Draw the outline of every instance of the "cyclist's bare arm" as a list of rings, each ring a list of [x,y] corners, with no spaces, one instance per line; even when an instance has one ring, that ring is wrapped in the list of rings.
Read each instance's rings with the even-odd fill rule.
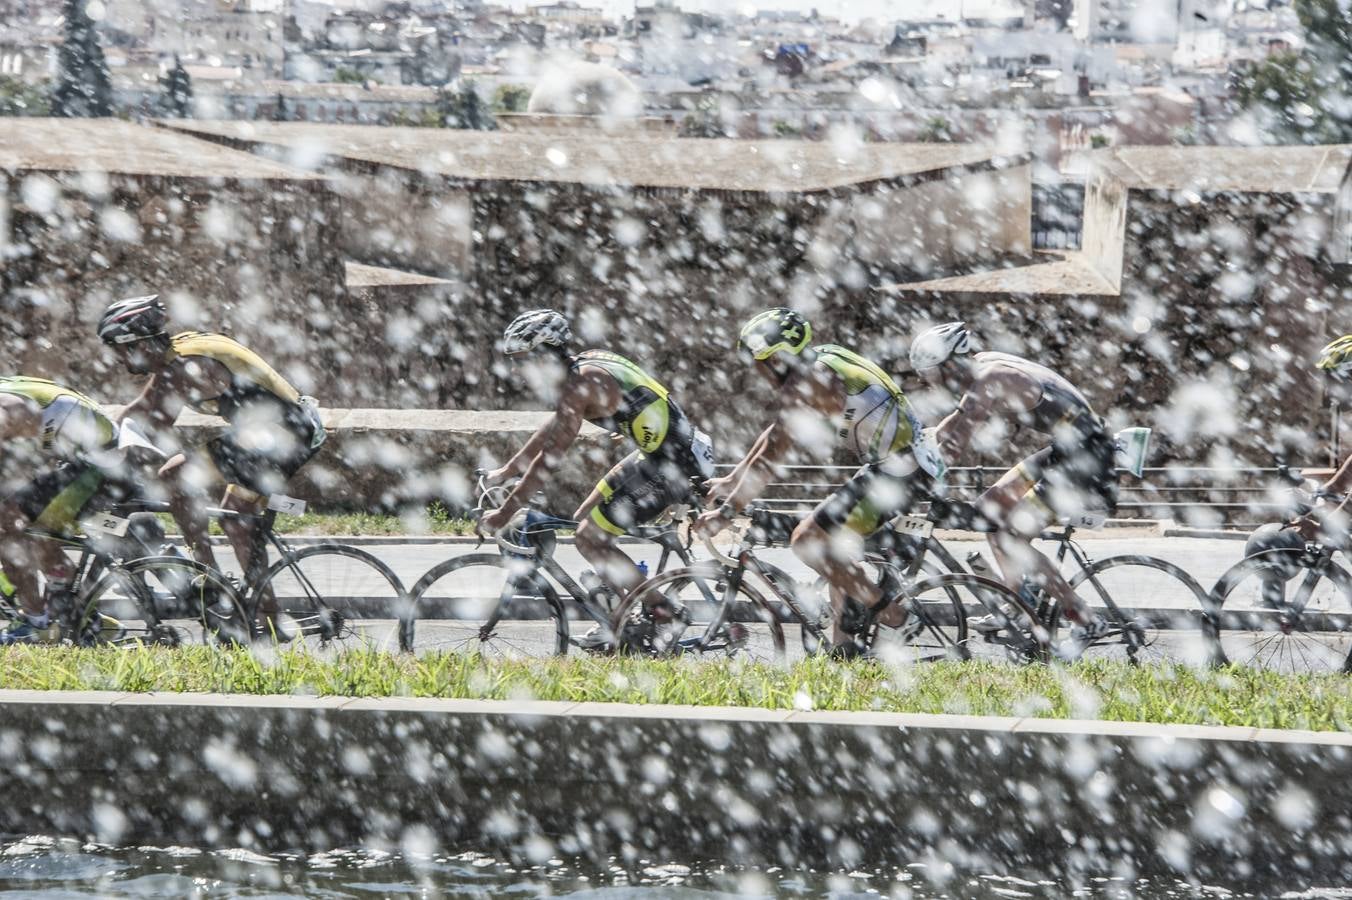
[[[563,388],[554,414],[504,468],[512,470],[511,474],[522,473],[522,478],[494,516],[508,518],[543,486],[547,474],[555,469],[577,437],[585,420],[609,416],[619,409],[622,397],[613,379],[601,372],[586,370],[569,376]]]
[[[765,448],[776,426],[772,424],[760,433],[745,456],[727,476],[709,481],[708,506],[712,508],[722,505],[732,493],[740,482],[751,464],[765,452]]]
[[[806,422],[823,420],[827,423],[837,422],[844,413],[844,393],[835,374],[821,366],[814,366],[801,375],[793,377],[784,387],[780,409],[775,421],[765,430],[737,468],[742,472],[726,502],[734,508],[741,508],[755,499],[774,478],[776,466],[794,446],[804,442],[800,438]]]
[[[948,415],[936,428],[936,440],[945,459],[952,462],[962,459],[978,429],[992,419],[1015,418],[1021,413],[1029,411],[1036,405],[1041,391],[1019,372],[995,364],[981,373],[971,385],[960,401],[958,408]]]
[[[1352,455],[1350,455],[1340,466],[1334,474],[1323,486],[1323,492],[1340,495],[1346,495],[1352,488]]]
[[[146,426],[157,443],[172,434],[174,424],[186,405],[186,397],[191,394],[210,397],[218,396],[230,388],[230,374],[224,365],[214,360],[195,359],[179,361],[152,375],[139,396],[124,408],[118,420],[133,418]]]

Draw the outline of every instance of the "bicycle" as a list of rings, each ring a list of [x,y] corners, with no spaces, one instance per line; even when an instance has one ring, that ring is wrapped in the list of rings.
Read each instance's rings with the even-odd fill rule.
[[[1074,574],[1066,580],[1085,606],[1099,612],[1110,624],[1108,633],[1073,653],[1078,658],[1090,657],[1123,658],[1132,665],[1161,663],[1177,657],[1178,652],[1170,652],[1171,642],[1167,635],[1196,635],[1199,623],[1205,621],[1210,605],[1207,592],[1185,569],[1164,559],[1143,554],[1121,554],[1094,561],[1074,536],[1077,530],[1099,530],[1106,524],[1106,515],[1086,514],[1062,519],[1057,529],[1044,531],[1039,539],[1056,543],[1055,563],[1063,572],[1067,558],[1074,564]],[[1037,611],[1053,642],[1066,623],[1061,604],[1051,601],[1044,590],[1035,591]],[[1199,652],[1188,648],[1189,638],[1175,638],[1172,647],[1186,658],[1195,660]],[[1140,601],[1175,602],[1181,599],[1194,602],[1195,606],[1147,606]],[[1141,598],[1131,603],[1120,603],[1118,598]]]
[[[58,542],[68,551],[76,552],[70,589],[49,601],[53,621],[60,626],[63,640],[82,646],[161,644],[175,647],[184,642],[190,630],[186,624],[174,624],[174,618],[192,620],[204,643],[236,642],[242,602],[231,582],[209,567],[183,557],[158,555],[121,559],[129,521],[110,514],[96,514],[80,524],[86,535],[70,535],[31,529],[29,535]],[[12,583],[0,574],[0,596],[9,614],[17,614]]]
[[[258,514],[218,508],[206,509],[209,518],[257,525],[250,563],[239,588],[244,624],[233,629],[234,642],[243,643],[260,638],[317,643],[321,648],[336,640],[351,638],[378,648],[394,648],[408,597],[399,577],[383,562],[365,550],[330,540],[307,546],[294,546],[274,529],[278,514],[302,515],[306,502],[278,494],[270,495],[266,510]],[[164,531],[150,514],[170,511],[167,503],[140,500],[118,505],[116,512],[134,512],[133,518],[143,522],[139,542],[143,549],[161,555],[180,552],[164,542]],[[278,613],[276,632],[257,624],[258,612],[274,605]],[[269,562],[269,548],[276,553],[276,561]]]
[[[752,506],[749,526],[729,553],[722,553],[709,539],[704,542],[716,562],[674,570],[650,579],[626,596],[612,624],[621,646],[634,647],[652,655],[727,653],[747,649],[751,637],[735,627],[733,610],[749,609],[768,631],[771,657],[781,660],[786,654],[783,623],[797,624],[807,653],[829,648],[832,619],[823,603],[800,596],[787,574],[755,557],[755,546],[792,531],[793,518]],[[1042,655],[1031,612],[1011,590],[993,580],[966,572],[936,572],[926,566],[927,551],[938,544],[930,540],[934,522],[927,517],[898,516],[887,530],[918,539],[901,568],[899,555],[883,554],[880,542],[868,562],[878,567],[884,599],[873,611],[847,607],[842,613],[842,629],[854,635],[861,650],[888,661],[968,658],[965,601],[968,595],[1004,624],[994,639],[1031,656]],[[897,602],[907,606],[908,618],[898,629],[885,626],[878,619],[882,610]],[[691,615],[692,601],[711,602],[709,620],[700,623]]]
[[[429,648],[514,657],[534,656],[530,644],[556,655],[566,655],[570,646],[580,646],[580,641],[570,636],[569,605],[607,635],[612,614],[602,600],[612,594],[597,580],[583,587],[555,558],[557,531],[577,529],[577,521],[539,511],[534,501],[519,512],[507,529],[496,537],[498,552],[477,552],[447,559],[424,574],[413,586],[399,630],[400,647],[406,651]],[[628,535],[655,544],[660,552],[656,571],[664,571],[672,557],[690,564],[689,545],[682,541],[674,525],[668,523],[631,528]],[[499,507],[509,490],[505,487],[488,487],[483,470],[476,471],[479,506],[471,513],[476,520],[487,510]],[[689,506],[671,511],[672,522],[689,514]],[[609,641],[597,641],[585,650],[609,650]],[[424,637],[418,638],[418,621],[435,620],[435,624],[422,629]]]
[[[1246,557],[1222,574],[1210,593],[1211,608],[1202,626],[1212,665],[1241,664],[1284,671],[1309,670],[1352,672],[1352,575],[1332,557],[1345,547],[1320,540],[1305,542],[1301,549],[1269,549]],[[1319,515],[1322,502],[1341,503],[1344,497],[1317,489],[1305,490],[1300,472],[1278,463],[1278,476],[1292,486],[1292,511],[1296,516]]]

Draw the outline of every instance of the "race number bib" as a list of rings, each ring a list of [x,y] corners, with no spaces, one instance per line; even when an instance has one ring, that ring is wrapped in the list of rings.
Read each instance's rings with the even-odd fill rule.
[[[109,514],[99,514],[81,522],[80,526],[87,535],[99,535],[123,538],[127,533],[130,523],[128,519]]]
[[[715,470],[715,459],[711,437],[701,430],[695,427],[691,447],[699,473],[703,478],[708,479],[713,477]]]
[[[921,538],[927,538],[932,534],[933,524],[927,517],[902,515],[895,518],[891,524],[894,530],[901,534]]]
[[[307,506],[305,501],[280,494],[273,494],[268,497],[268,509],[284,514],[296,516],[304,514]]]

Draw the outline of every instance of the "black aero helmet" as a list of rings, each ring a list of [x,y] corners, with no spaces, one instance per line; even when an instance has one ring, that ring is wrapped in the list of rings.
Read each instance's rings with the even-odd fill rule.
[[[102,315],[97,327],[98,336],[105,344],[124,344],[163,334],[167,323],[167,311],[156,294],[119,300],[109,305]]]

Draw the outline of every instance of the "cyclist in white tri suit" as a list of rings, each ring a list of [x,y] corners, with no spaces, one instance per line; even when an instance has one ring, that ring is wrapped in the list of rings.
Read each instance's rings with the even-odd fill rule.
[[[1108,633],[1108,622],[1084,605],[1050,560],[1032,546],[1032,540],[1059,518],[1094,512],[1109,514],[1116,509],[1117,489],[1114,440],[1083,394],[1059,374],[1034,362],[1010,354],[991,352],[972,353],[970,334],[964,323],[956,322],[934,327],[915,338],[910,349],[911,366],[928,385],[945,388],[961,398],[957,408],[936,428],[936,438],[944,458],[952,462],[965,456],[979,428],[993,421],[1047,435],[1050,443],[1012,468],[981,496],[976,509],[999,527],[987,537],[1006,585],[1018,592],[1025,578],[1047,590],[1075,624],[1071,639],[1082,646]]]

